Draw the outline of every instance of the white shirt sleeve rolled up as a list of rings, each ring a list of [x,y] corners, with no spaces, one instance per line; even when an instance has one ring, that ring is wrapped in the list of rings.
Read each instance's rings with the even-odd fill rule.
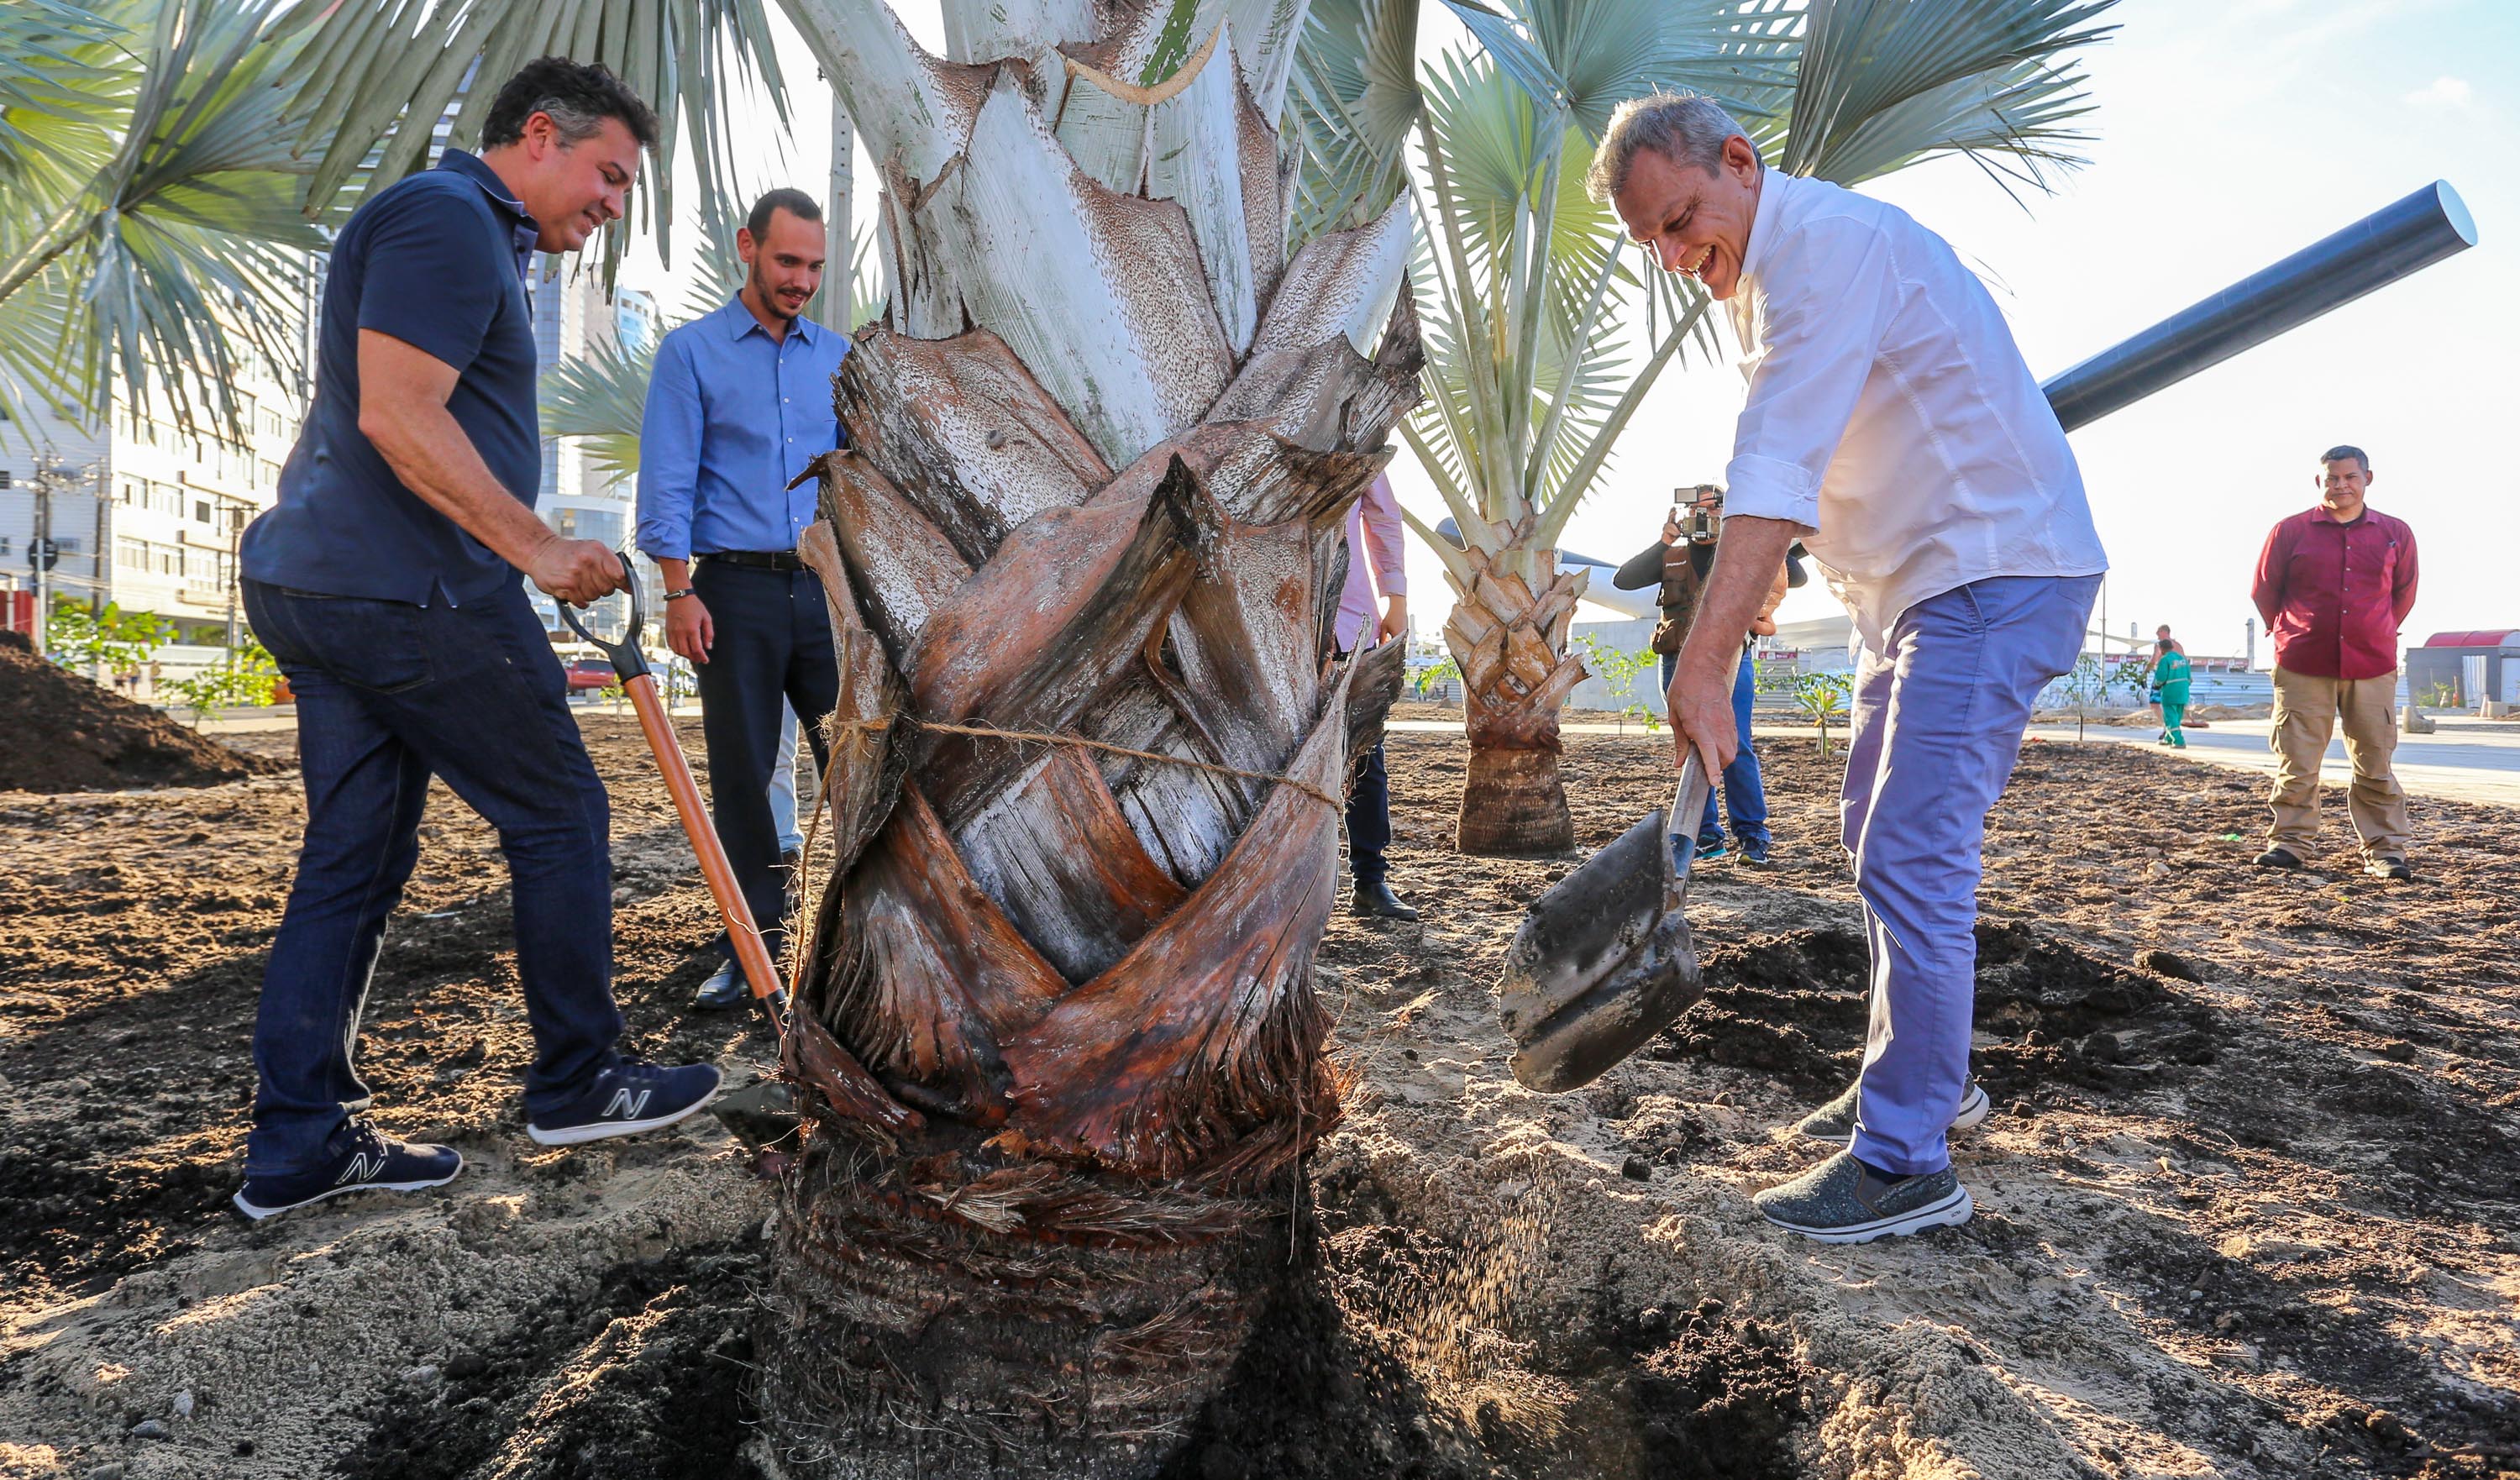
[[[1811,533],[1821,526],[1821,488],[1873,367],[1902,291],[1886,234],[1841,216],[1813,223],[1784,242],[1769,262],[1778,281],[1794,284],[1794,292],[1770,295],[1756,350],[1747,358],[1748,391],[1727,473],[1726,513],[1789,520]]]

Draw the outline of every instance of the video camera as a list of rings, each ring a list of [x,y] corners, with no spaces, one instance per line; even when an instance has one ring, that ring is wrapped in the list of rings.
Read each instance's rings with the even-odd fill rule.
[[[1716,485],[1703,483],[1690,487],[1676,488],[1674,492],[1675,507],[1684,511],[1679,516],[1685,539],[1693,544],[1712,545],[1718,540],[1721,528],[1722,489]]]

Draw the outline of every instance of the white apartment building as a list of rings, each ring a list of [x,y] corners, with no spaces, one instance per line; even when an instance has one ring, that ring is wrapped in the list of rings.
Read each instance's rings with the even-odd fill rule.
[[[55,596],[154,613],[175,626],[177,643],[225,645],[236,610],[235,551],[243,526],[274,501],[280,470],[294,442],[305,397],[296,378],[242,344],[236,385],[244,435],[183,431],[163,385],[138,398],[117,381],[105,426],[92,428],[58,411],[35,413],[23,426],[0,423],[0,588],[25,590],[33,583],[28,549],[40,525],[48,525],[59,558],[47,580]],[[196,393],[197,418],[207,424],[210,416]]]

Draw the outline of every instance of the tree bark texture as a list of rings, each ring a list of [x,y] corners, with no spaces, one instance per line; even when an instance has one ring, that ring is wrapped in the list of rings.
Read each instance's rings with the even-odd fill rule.
[[[1412,231],[1406,207],[1285,255],[1278,117],[1301,0],[948,0],[948,58],[924,55],[881,8],[844,0],[810,38],[850,108],[885,181],[878,211],[895,292],[882,321],[862,331],[834,389],[851,446],[821,461],[823,515],[802,545],[826,584],[842,678],[824,818],[837,854],[800,963],[784,1070],[795,1085],[807,1140],[783,1180],[760,1380],[768,1450],[788,1476],[1138,1475],[1161,1462],[1232,1365],[1258,1302],[1285,1272],[1299,1161],[1340,1113],[1311,963],[1338,886],[1338,798],[1399,687],[1397,645],[1342,661],[1332,648],[1348,508],[1390,456],[1386,432],[1416,400],[1420,352],[1404,274]]]
[[[1573,847],[1572,822],[1558,771],[1560,707],[1588,672],[1566,646],[1576,604],[1585,586],[1585,572],[1557,572],[1552,551],[1514,553],[1529,568],[1517,573],[1474,544],[1460,553],[1474,576],[1465,588],[1452,575],[1458,599],[1444,635],[1462,676],[1470,755],[1457,826],[1457,845],[1467,854],[1497,856],[1558,853]]]

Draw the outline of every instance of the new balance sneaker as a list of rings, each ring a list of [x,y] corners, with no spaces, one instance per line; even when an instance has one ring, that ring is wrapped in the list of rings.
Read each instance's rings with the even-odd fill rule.
[[[246,1217],[257,1221],[340,1194],[369,1190],[412,1191],[444,1186],[460,1173],[464,1161],[458,1151],[443,1145],[405,1143],[385,1138],[365,1122],[350,1121],[333,1135],[322,1161],[298,1171],[275,1175],[249,1175],[231,1201]]]
[[[715,1066],[701,1064],[666,1066],[627,1059],[599,1075],[574,1101],[550,1114],[533,1117],[526,1126],[530,1139],[542,1145],[567,1145],[638,1134],[675,1124],[704,1107],[717,1094],[723,1076]]]
[[[1853,1084],[1827,1104],[1804,1117],[1793,1129],[1803,1138],[1844,1144],[1851,1143],[1856,1127],[1859,1086]],[[1952,1131],[1968,1131],[1983,1121],[1991,1111],[1991,1101],[1981,1087],[1972,1079],[1964,1086],[1964,1092],[1948,1129]]]
[[[1694,857],[1695,861],[1702,862],[1717,860],[1726,857],[1728,850],[1727,838],[1719,834],[1711,837],[1700,837],[1696,843]]]
[[[1796,1179],[1754,1195],[1753,1203],[1772,1224],[1823,1243],[1856,1243],[1965,1223],[1974,1212],[1970,1197],[1952,1169],[1893,1180],[1881,1176],[1843,1150]]]
[[[1747,866],[1764,868],[1771,864],[1770,841],[1762,840],[1755,842],[1742,842],[1738,862]]]

